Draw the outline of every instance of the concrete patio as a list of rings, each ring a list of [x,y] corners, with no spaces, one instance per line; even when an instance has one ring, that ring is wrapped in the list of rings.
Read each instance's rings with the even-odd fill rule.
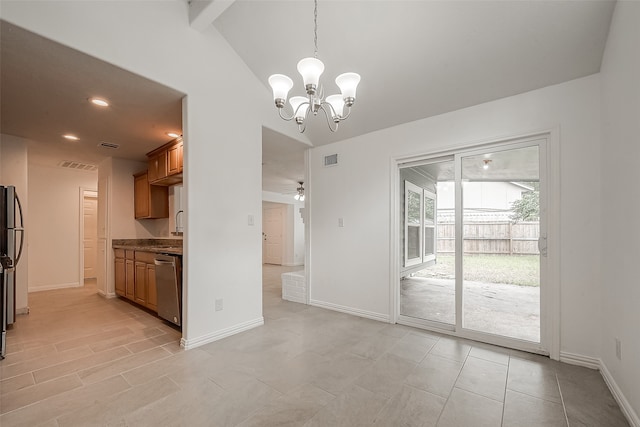
[[[464,281],[464,328],[530,341],[540,342],[540,287],[503,284],[498,284]],[[400,313],[405,316],[450,324],[455,324],[455,281],[451,279],[442,279],[423,277],[408,277],[401,280]]]

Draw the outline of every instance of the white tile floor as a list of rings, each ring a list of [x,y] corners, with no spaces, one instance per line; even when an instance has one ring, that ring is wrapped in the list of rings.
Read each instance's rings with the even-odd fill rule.
[[[120,300],[103,300],[92,287],[30,294],[31,314],[22,318],[9,335],[10,353],[0,364],[0,423],[3,427],[24,425],[69,426],[111,425],[126,426],[463,426],[628,426],[598,372],[551,361],[547,358],[433,334],[399,325],[391,325],[281,300],[278,275],[289,268],[264,266],[264,326],[185,352],[176,345],[180,334],[150,314]]]

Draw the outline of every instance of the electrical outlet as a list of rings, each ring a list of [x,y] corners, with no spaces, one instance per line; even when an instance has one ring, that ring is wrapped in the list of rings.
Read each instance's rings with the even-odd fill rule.
[[[621,360],[621,342],[619,338],[615,338],[615,346],[616,356],[618,360]]]
[[[222,311],[223,309],[223,299],[216,299],[215,302],[215,311]]]
[[[342,218],[338,218],[338,227],[344,227],[344,219]]]

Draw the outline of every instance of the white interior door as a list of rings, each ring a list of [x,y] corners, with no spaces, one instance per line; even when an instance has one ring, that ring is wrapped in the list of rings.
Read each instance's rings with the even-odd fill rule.
[[[284,210],[285,206],[275,204],[263,207],[263,262],[267,264],[272,264],[281,265],[283,252],[283,230]]]
[[[97,224],[97,193],[85,191],[83,201],[83,214],[84,232],[83,245],[84,267],[84,279],[96,278],[97,251],[98,243],[97,233],[98,229]]]

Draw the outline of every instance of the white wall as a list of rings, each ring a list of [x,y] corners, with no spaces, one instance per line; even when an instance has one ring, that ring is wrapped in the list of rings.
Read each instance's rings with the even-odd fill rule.
[[[352,309],[365,315],[381,319],[390,318],[389,252],[390,226],[390,178],[392,157],[445,149],[456,145],[491,140],[559,127],[560,141],[560,204],[561,276],[561,350],[593,357],[600,355],[599,249],[600,225],[600,193],[587,190],[600,187],[599,75],[593,75],[580,79],[368,134],[363,136],[310,150],[309,169],[310,192],[307,206],[310,210],[311,256],[309,269],[311,299],[317,302]],[[323,156],[339,153],[340,165],[329,168],[323,167]],[[344,227],[338,228],[339,217],[344,218]]]
[[[0,134],[0,185],[12,185],[16,187],[16,191],[21,200],[23,211],[23,217],[25,229],[25,246],[20,260],[16,268],[16,313],[26,313],[28,306],[28,280],[29,266],[28,243],[30,230],[29,217],[28,176],[27,172],[28,168],[28,159],[27,140],[13,136],[4,134]]]
[[[83,285],[79,278],[80,252],[80,233],[79,229],[81,209],[80,188],[97,190],[97,172],[70,170],[59,167],[45,166],[30,163],[28,167],[29,193],[29,292],[77,286]]]
[[[122,2],[98,1],[55,1],[39,2],[3,1],[2,13],[5,20],[185,93],[183,129],[185,140],[185,186],[186,190],[185,277],[183,337],[188,348],[262,323],[261,264],[261,227],[248,225],[248,214],[255,217],[255,224],[261,224],[261,120],[272,102],[267,86],[259,82],[216,30],[211,26],[202,33],[188,27],[188,3],[180,0],[169,1]],[[217,312],[212,309],[217,298],[224,298],[224,310]],[[276,130],[280,124],[275,120],[273,126]]]
[[[639,256],[638,241],[640,234],[640,199],[638,195],[638,160],[640,156],[640,47],[640,2],[618,1],[613,17],[602,66],[602,100],[603,128],[601,149],[602,169],[601,202],[602,216],[602,271],[601,294],[603,307],[602,324],[602,361],[634,411],[635,425],[640,425],[640,335],[637,328],[640,323],[640,291],[637,266]],[[616,359],[615,346],[616,337],[621,341],[621,360]]]

